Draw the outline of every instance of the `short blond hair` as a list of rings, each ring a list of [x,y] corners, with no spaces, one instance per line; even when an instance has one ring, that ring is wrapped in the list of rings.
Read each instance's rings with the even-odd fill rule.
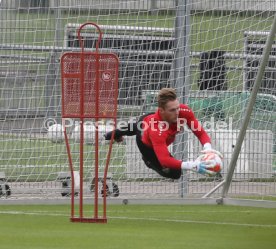
[[[157,99],[158,101],[158,107],[162,108],[164,109],[166,105],[169,101],[173,101],[177,99],[177,97],[175,89],[171,88],[163,88],[159,91]]]

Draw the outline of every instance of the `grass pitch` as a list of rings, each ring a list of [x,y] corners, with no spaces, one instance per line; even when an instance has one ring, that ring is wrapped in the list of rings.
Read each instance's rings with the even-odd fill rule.
[[[25,205],[23,206],[0,206],[0,214],[1,224],[0,228],[1,240],[1,248],[6,249],[56,248],[61,249],[79,248],[83,249],[88,248],[104,248],[120,249],[124,248],[137,249],[147,248],[154,249],[186,248],[197,249],[217,249],[227,248],[244,249],[275,248],[276,240],[276,209],[270,209],[246,207],[220,206],[153,205],[114,205],[108,207],[108,224],[72,223],[69,220],[70,209],[69,205],[46,206]],[[85,212],[89,213],[87,208]]]

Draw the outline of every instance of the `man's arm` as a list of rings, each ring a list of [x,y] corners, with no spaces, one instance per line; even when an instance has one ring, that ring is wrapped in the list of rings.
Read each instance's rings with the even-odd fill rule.
[[[182,108],[179,115],[181,117],[179,118],[184,118],[186,121],[187,125],[189,128],[199,140],[201,143],[203,145],[207,143],[211,143],[211,140],[209,136],[202,126],[201,126],[199,122],[195,116],[192,110],[187,106],[184,107],[186,108]]]
[[[182,108],[180,112],[180,118],[184,118],[186,121],[188,126],[197,137],[201,143],[203,147],[203,150],[200,152],[204,153],[202,154],[211,153],[209,152],[217,154],[220,158],[223,158],[222,154],[218,151],[212,148],[211,141],[210,137],[209,136],[202,126],[201,126],[199,122],[196,118],[193,112],[189,107],[185,105],[181,105]]]
[[[206,161],[194,160],[196,161],[187,161],[185,162],[178,160],[171,156],[166,145],[164,137],[158,135],[160,134],[151,134],[151,139],[154,151],[161,165],[165,168],[169,168],[185,170],[191,170],[200,174],[211,176],[215,175],[217,173],[213,171],[212,170],[212,169],[216,164],[214,160]]]

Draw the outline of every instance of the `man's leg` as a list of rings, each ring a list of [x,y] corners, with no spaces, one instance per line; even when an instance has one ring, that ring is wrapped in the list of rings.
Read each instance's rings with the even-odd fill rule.
[[[114,138],[115,141],[120,141],[120,139],[124,136],[132,136],[137,134],[137,126],[136,122],[130,122],[125,126],[123,126],[119,128],[115,129]],[[111,140],[112,134],[113,131],[109,131],[111,132],[108,132],[104,135],[106,140]]]
[[[115,141],[120,141],[120,139],[124,136],[131,136],[139,134],[141,134],[141,130],[140,132],[137,125],[137,123],[143,121],[144,118],[149,115],[154,114],[152,113],[147,113],[149,114],[145,114],[139,118],[138,122],[134,121],[128,122],[128,124],[119,128],[115,129],[115,132],[114,137]],[[112,132],[112,130],[104,135],[106,140],[111,140]]]

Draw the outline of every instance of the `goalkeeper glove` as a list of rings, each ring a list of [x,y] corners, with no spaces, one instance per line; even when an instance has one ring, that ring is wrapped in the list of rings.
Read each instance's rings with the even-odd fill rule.
[[[181,167],[182,170],[191,170],[198,173],[203,175],[212,176],[216,175],[216,172],[215,172],[209,169],[213,168],[216,164],[217,163],[213,160],[205,161],[200,161],[200,158],[199,158],[194,161],[182,162]]]
[[[211,153],[217,154],[222,160],[223,156],[219,151],[218,151],[214,149],[212,149],[212,147],[210,143],[206,143],[205,145],[204,143],[203,150],[200,152],[204,154]]]

